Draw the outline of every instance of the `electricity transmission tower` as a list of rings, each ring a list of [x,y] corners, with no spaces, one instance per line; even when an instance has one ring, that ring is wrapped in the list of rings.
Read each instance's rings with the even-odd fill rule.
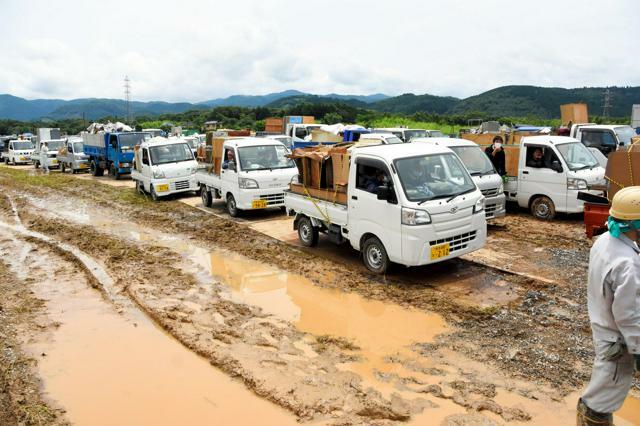
[[[131,123],[130,105],[131,91],[131,87],[130,80],[127,75],[126,77],[125,75],[124,82],[124,91],[125,99],[126,113],[126,117],[127,123]]]
[[[610,91],[611,90],[607,88],[604,92],[603,95],[604,97],[602,106],[603,110],[602,116],[604,119],[608,119],[610,114],[611,104],[612,95]]]

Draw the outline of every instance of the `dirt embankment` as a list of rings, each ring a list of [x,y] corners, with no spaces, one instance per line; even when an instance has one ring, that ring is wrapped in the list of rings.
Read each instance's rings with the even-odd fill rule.
[[[35,320],[42,309],[43,301],[35,297],[29,288],[30,283],[17,277],[1,259],[0,262],[0,421],[1,425],[67,425],[62,411],[48,405],[44,400],[40,392],[40,384],[35,368],[37,361],[25,354],[21,348],[21,337],[28,335],[36,330],[48,326]]]

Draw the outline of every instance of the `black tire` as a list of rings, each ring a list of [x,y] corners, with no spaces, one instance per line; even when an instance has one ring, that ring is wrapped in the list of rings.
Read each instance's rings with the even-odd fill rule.
[[[65,173],[66,169],[65,163],[61,162],[60,165],[60,167],[61,173]]]
[[[110,166],[109,170],[109,174],[116,180],[120,180],[121,175],[118,170],[113,163]]]
[[[154,187],[152,184],[150,187],[150,194],[153,201],[159,201],[159,197],[160,198],[156,192]]]
[[[34,165],[35,169],[37,169],[41,166],[40,165],[39,161],[34,161]]]
[[[203,206],[208,208],[212,206],[212,197],[211,193],[206,187],[206,185],[201,185],[200,195],[202,200]]]
[[[287,214],[287,208],[285,206],[281,206],[280,209],[282,213]]]
[[[239,214],[239,210],[236,203],[235,198],[230,193],[227,197],[227,208],[228,212],[231,217],[237,217]]]
[[[308,217],[304,216],[298,220],[298,234],[299,240],[303,246],[309,247],[313,247],[317,246],[319,237],[319,233],[318,229],[314,227],[311,221]]]
[[[539,196],[532,201],[530,210],[533,216],[541,220],[546,220],[548,221],[554,219],[556,213],[555,206],[553,202],[549,197],[543,196]]]
[[[378,274],[385,274],[390,262],[385,247],[377,237],[369,237],[364,243],[362,249],[363,261],[366,267],[372,272]]]

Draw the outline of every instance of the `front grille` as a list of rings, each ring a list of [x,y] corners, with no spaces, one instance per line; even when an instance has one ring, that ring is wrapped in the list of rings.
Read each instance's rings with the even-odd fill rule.
[[[189,182],[188,180],[186,181],[177,181],[174,183],[175,187],[175,190],[184,190],[189,188]]]
[[[499,188],[495,188],[491,189],[481,190],[482,195],[486,197],[493,197],[499,195]]]
[[[469,242],[473,241],[476,237],[476,231],[472,231],[467,233],[466,233],[442,239],[434,240],[429,242],[430,246],[439,245],[439,244],[448,243],[450,244],[450,253],[459,250],[464,249],[468,246]]]
[[[489,218],[493,217],[495,213],[498,209],[498,204],[491,204],[493,205],[489,205],[485,206],[485,209],[486,217]]]
[[[263,200],[267,200],[267,205],[272,205],[283,204],[284,202],[284,193],[280,192],[282,193],[260,195],[260,199]]]

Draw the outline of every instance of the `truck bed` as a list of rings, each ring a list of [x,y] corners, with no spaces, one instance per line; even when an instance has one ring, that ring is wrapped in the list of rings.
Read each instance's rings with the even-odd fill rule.
[[[219,189],[221,188],[221,179],[220,175],[217,175],[213,173],[208,173],[205,169],[201,169],[196,172],[195,177],[198,185],[202,184],[206,184],[207,186]]]
[[[335,203],[312,197],[295,193],[289,190],[285,192],[285,206],[289,209],[301,214],[318,219],[322,221],[341,226],[346,226],[348,221],[348,210],[347,205]]]

